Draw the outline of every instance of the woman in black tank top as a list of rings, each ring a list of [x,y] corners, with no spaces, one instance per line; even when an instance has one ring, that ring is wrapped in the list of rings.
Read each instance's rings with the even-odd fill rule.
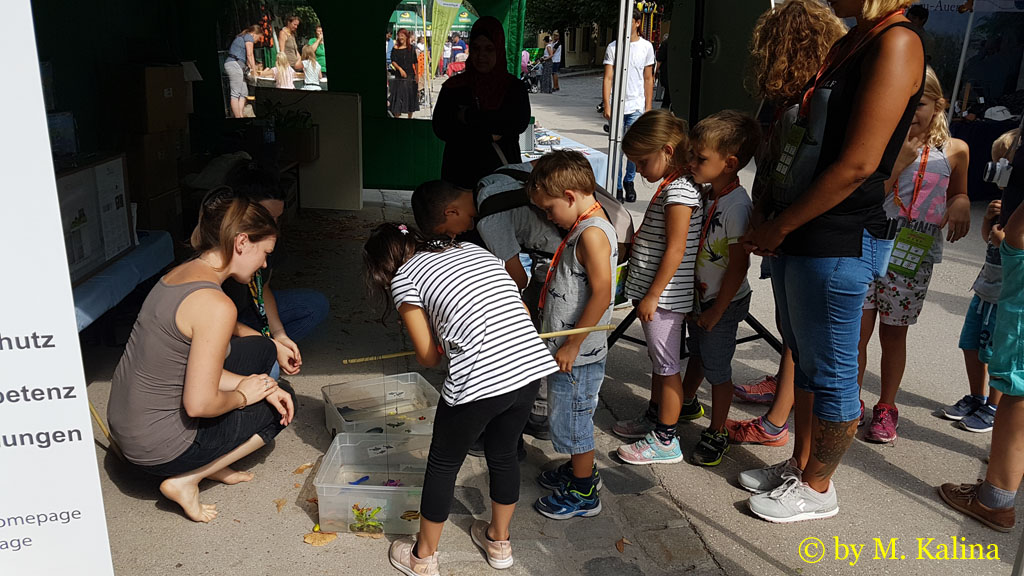
[[[914,0],[835,0],[829,3],[839,18],[857,17],[857,25],[835,44],[811,88],[804,94],[798,121],[786,140],[787,146],[771,177],[772,219],[752,230],[743,238],[748,250],[772,257],[772,280],[784,339],[791,345],[797,366],[794,458],[774,467],[741,473],[740,483],[751,490],[767,492],[750,497],[749,505],[754,514],[777,523],[835,516],[839,508],[831,478],[854,435],[861,410],[857,380],[857,350],[862,306],[869,283],[886,268],[892,244],[887,238],[887,223],[883,207],[884,187],[909,126],[923,87],[924,55],[921,40],[901,12]],[[789,490],[772,490],[790,482]]]

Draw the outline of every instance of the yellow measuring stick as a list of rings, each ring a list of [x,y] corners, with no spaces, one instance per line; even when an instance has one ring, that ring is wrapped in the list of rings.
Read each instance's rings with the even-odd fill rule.
[[[547,339],[565,336],[601,331],[607,331],[614,330],[616,326],[611,324],[580,328],[576,328],[565,330],[539,334],[540,338]],[[415,351],[404,351],[395,353],[342,360],[343,365],[355,364],[402,357],[415,355]]]

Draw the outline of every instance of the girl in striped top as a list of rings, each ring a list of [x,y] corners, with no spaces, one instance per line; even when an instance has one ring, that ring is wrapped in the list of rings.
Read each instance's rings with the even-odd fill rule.
[[[484,433],[492,503],[492,523],[477,521],[471,532],[475,543],[484,549],[492,566],[506,568],[512,564],[508,529],[519,494],[520,474],[516,448],[538,390],[540,379],[559,370],[533,325],[515,284],[504,269],[504,263],[482,248],[466,243],[428,241],[403,225],[383,224],[374,229],[363,250],[370,290],[385,301],[392,298],[414,345],[418,362],[432,368],[446,355],[449,366],[435,420],[422,495],[419,537],[397,540],[390,549],[391,564],[408,575],[437,574],[437,546],[451,506],[456,476],[472,443]]]
[[[666,110],[653,110],[644,114],[631,126],[622,143],[623,152],[637,167],[638,172],[650,182],[662,181],[652,199],[634,239],[629,265],[625,292],[636,304],[636,313],[642,324],[652,365],[652,394],[647,413],[636,420],[617,423],[613,429],[621,436],[640,440],[619,449],[620,456],[630,463],[677,462],[683,458],[674,432],[679,416],[689,419],[698,418],[704,412],[696,398],[696,385],[689,392],[690,402],[684,402],[683,385],[680,375],[680,350],[686,315],[694,306],[694,273],[703,213],[700,189],[687,174],[690,148],[687,124]]]

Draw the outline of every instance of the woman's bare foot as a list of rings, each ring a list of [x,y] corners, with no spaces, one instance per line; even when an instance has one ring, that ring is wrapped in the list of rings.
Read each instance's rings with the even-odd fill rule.
[[[180,505],[187,516],[191,519],[198,522],[209,522],[217,516],[216,505],[201,504],[198,495],[198,485],[179,478],[169,478],[160,483],[160,490],[163,495]]]
[[[232,485],[243,482],[248,482],[254,478],[254,474],[250,472],[237,471],[228,466],[207,476],[207,479],[218,481],[228,485]]]

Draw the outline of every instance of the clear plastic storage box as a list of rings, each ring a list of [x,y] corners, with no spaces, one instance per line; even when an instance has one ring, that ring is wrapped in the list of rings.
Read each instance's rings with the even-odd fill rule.
[[[325,532],[347,531],[368,533],[411,534],[418,532],[420,500],[431,436],[417,434],[341,433],[336,435],[314,480],[318,499],[320,528]]]
[[[440,396],[436,389],[418,373],[406,373],[324,386],[322,392],[324,403],[326,428],[332,434],[366,432],[389,432],[423,434],[431,434],[434,417]]]

